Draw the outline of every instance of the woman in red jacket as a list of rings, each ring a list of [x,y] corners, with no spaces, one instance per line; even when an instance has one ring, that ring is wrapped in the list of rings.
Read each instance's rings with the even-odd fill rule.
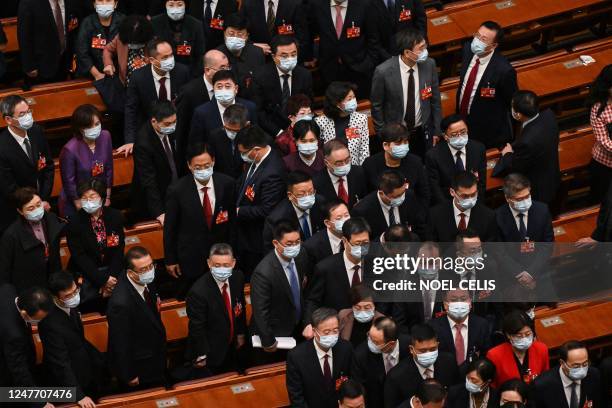
[[[549,369],[548,347],[543,343],[534,339],[534,323],[523,311],[513,310],[505,316],[503,322],[503,331],[508,341],[489,350],[487,357],[496,365],[496,376],[492,384],[494,387],[498,387],[505,382],[511,379],[519,379],[528,384],[543,372]]]

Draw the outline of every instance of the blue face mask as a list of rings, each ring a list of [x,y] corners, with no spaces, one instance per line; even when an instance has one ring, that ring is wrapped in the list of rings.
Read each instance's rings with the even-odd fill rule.
[[[449,138],[448,142],[450,146],[457,150],[461,150],[467,145],[468,141],[468,135],[460,135],[462,136],[458,136]]]
[[[342,232],[342,228],[344,224],[350,218],[347,218],[343,219],[334,221],[334,228],[336,231],[336,232],[340,233]]]
[[[457,201],[460,207],[465,210],[468,210],[474,207],[476,203],[478,198],[476,197],[468,197],[470,198],[465,198],[461,199],[457,198]]]
[[[397,145],[392,145],[391,148],[391,154],[394,158],[399,159],[405,158],[409,151],[409,146],[408,142],[403,144]]]
[[[213,174],[214,170],[212,166],[211,167],[204,169],[197,169],[193,171],[194,177],[200,182],[206,182],[210,179]]]
[[[114,5],[110,4],[99,4],[95,6],[95,8],[96,12],[100,18],[107,18],[111,16],[113,14],[114,10]]]
[[[469,314],[470,310],[470,303],[466,302],[449,302],[448,307],[448,313],[451,318],[455,320],[461,320],[465,318]]]
[[[381,354],[382,352],[382,350],[371,340],[369,336],[367,338],[367,343],[369,351],[375,354]]]
[[[351,164],[349,162],[348,164],[341,166],[340,166],[333,168],[333,174],[337,176],[338,177],[345,177],[350,172],[351,168]]]
[[[185,14],[185,8],[184,6],[182,7],[168,7],[166,8],[168,17],[172,20],[175,21],[179,21],[183,19]]]
[[[250,157],[249,155],[250,151],[242,153],[241,154],[241,159],[245,162],[249,164],[252,164],[255,160]]]
[[[417,361],[420,365],[424,367],[428,367],[432,365],[436,362],[438,355],[438,350],[434,350],[434,351],[418,354],[416,354]]]
[[[356,245],[352,245],[349,243],[350,247],[350,251],[352,256],[360,259],[368,254],[369,249],[369,245],[368,244],[360,246]]]
[[[438,274],[438,270],[436,269],[429,269],[421,268],[417,270],[417,272],[422,279],[429,280],[434,279]]]
[[[296,66],[297,64],[297,57],[291,57],[287,58],[280,58],[279,64],[279,68],[284,72],[289,72],[293,70]]]
[[[246,39],[244,39],[237,37],[226,37],[225,40],[225,44],[228,49],[232,52],[237,52],[241,50],[245,47],[246,41]]]
[[[94,213],[102,207],[102,204],[101,199],[93,200],[91,200],[81,199],[81,206],[85,212],[89,214],[93,214]]]
[[[298,207],[303,210],[308,210],[313,207],[314,204],[316,200],[316,198],[314,194],[309,194],[311,195],[308,195],[297,198],[297,207]]]
[[[160,69],[165,72],[169,72],[173,70],[175,66],[175,61],[174,56],[170,56],[170,57],[160,61]]]
[[[43,206],[41,206],[29,212],[25,212],[24,216],[26,220],[33,222],[39,222],[44,216],[45,212]]]
[[[337,334],[333,334],[329,335],[320,335],[319,338],[318,342],[320,346],[324,349],[329,349],[333,348],[336,344],[338,340],[339,335]]]
[[[588,372],[588,366],[586,367],[569,368],[569,375],[568,375],[572,380],[577,381],[584,379],[587,376]]]
[[[229,105],[233,103],[235,98],[235,91],[232,89],[220,89],[214,91],[214,95],[216,100],[220,103],[225,106]]]
[[[101,125],[99,124],[93,128],[83,129],[83,136],[87,139],[91,140],[95,140],[100,136],[101,132]]]
[[[521,213],[527,213],[531,207],[532,206],[532,202],[531,197],[529,197],[525,199],[520,201],[512,202],[513,204],[512,205],[515,210]]]
[[[147,285],[153,282],[155,277],[155,267],[154,267],[149,270],[145,272],[138,275],[139,277],[139,282],[143,285]]]
[[[428,58],[428,50],[426,47],[418,56],[416,62],[419,63],[425,62]]]
[[[76,295],[67,300],[62,300],[63,305],[67,308],[77,308],[80,303],[80,293],[77,293]]]
[[[226,128],[225,132],[228,138],[233,141],[236,137],[237,133],[236,131],[227,130]]]
[[[19,126],[22,130],[28,130],[33,127],[34,121],[32,113],[26,113],[26,114],[18,118]]]
[[[467,378],[466,377],[466,381],[465,386],[467,391],[472,394],[479,393],[482,391],[482,387],[473,383]]]
[[[305,120],[309,121],[313,119],[313,115],[311,114],[307,114],[303,115],[298,115],[296,118],[296,122],[300,121]]]
[[[396,198],[390,199],[389,205],[391,206],[389,207],[395,208],[401,206],[405,200],[405,193],[400,196]]]
[[[297,143],[297,148],[300,153],[304,155],[311,155],[317,152],[318,148],[318,144],[317,142],[314,142],[310,143]]]
[[[160,125],[160,133],[164,135],[169,135],[173,134],[176,130],[176,123],[173,124],[167,127],[161,127]]]
[[[528,350],[531,346],[533,342],[533,336],[528,336],[530,337],[525,337],[511,340],[512,346],[519,350],[523,351]]]
[[[283,255],[288,258],[292,259],[296,257],[297,257],[300,252],[301,247],[300,243],[296,245],[283,247]]]
[[[486,51],[487,45],[478,38],[474,37],[472,42],[471,45],[471,51],[478,56],[483,54]]]
[[[365,323],[370,321],[373,319],[375,312],[372,308],[372,310],[357,310],[353,309],[353,313],[354,317],[357,321],[361,323]]]
[[[230,278],[232,274],[233,270],[231,267],[212,267],[210,271],[214,278],[218,280],[219,281],[223,282]]]
[[[357,100],[354,98],[348,101],[343,104],[343,109],[345,113],[351,114],[355,112],[357,108]]]

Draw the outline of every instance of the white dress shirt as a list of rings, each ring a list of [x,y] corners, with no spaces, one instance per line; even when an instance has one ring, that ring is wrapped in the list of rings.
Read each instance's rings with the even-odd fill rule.
[[[322,350],[319,346],[315,340],[313,340],[313,342],[322,373],[324,373],[324,360],[325,362],[324,356],[328,354],[328,364],[330,369],[330,373],[333,373],[333,349],[331,348],[327,351]]]
[[[152,64],[151,63],[151,68],[154,80],[155,87],[157,95],[159,98],[160,86],[160,79],[162,78],[166,78],[165,85],[166,91],[166,95],[167,95],[170,101],[171,97],[170,74],[171,73],[167,72],[163,75],[159,75],[154,69]]]
[[[296,280],[299,284],[299,275],[295,263],[294,259],[287,261],[280,256],[278,252],[274,248],[274,252],[282,267],[289,284],[290,288],[291,286],[291,279],[290,275],[289,266],[291,263],[293,266],[293,271],[295,272],[296,276]]]
[[[229,280],[226,280],[225,282],[217,280],[217,279],[213,277],[214,280],[218,287],[222,296],[223,292],[223,285],[226,284],[227,284],[226,291],[229,297],[230,301],[230,306],[232,303],[232,299],[230,289]]]
[[[349,260],[345,252],[344,251],[343,256],[343,257],[349,285],[349,287],[352,282],[352,280],[354,272],[353,267],[357,265],[358,267],[359,265],[358,273],[360,280],[361,283],[363,280],[362,278],[363,274],[361,266],[361,262],[357,263],[356,264]]]
[[[540,114],[538,112],[535,116],[529,119],[522,123],[522,128],[525,128],[528,124],[532,122],[538,118]]]
[[[342,240],[332,233],[331,233],[329,229],[326,229],[328,237],[332,251],[332,254],[336,254],[340,252],[340,248],[342,241]]]
[[[281,91],[283,88],[283,83],[284,81],[282,76],[284,75],[288,75],[289,77],[288,76],[289,91],[291,96],[292,84],[292,71],[286,72],[286,73],[282,71],[276,66],[277,71],[279,76],[279,80]]]
[[[448,143],[447,142],[447,146],[448,146],[452,156],[454,164],[456,161],[456,155],[458,151],[462,152],[461,153],[460,158],[464,169],[467,169],[466,156],[466,147],[462,148],[461,150],[458,150],[453,147]]]
[[[426,370],[429,370],[431,377],[431,378],[435,378],[435,376],[434,367],[435,363],[431,365],[428,367],[424,367],[420,365],[416,359],[415,358],[415,363],[420,374],[423,379],[426,379]]]
[[[403,118],[405,116],[407,105],[408,80],[409,78],[409,70],[413,69],[414,88],[415,92],[413,97],[415,102],[415,127],[422,126],[421,113],[421,106],[418,63],[411,67],[406,65],[400,56],[398,56],[399,62],[402,85],[403,105]],[[429,87],[432,84],[428,84]]]
[[[476,55],[474,55],[468,67],[462,84],[460,97],[459,101],[463,100],[463,95],[468,81],[469,75],[476,62],[477,59],[479,59],[479,67],[477,73],[475,82],[470,96],[468,108],[468,113],[470,112],[471,106],[478,87],[484,73],[494,53],[493,51],[484,57],[479,57]]]
[[[272,0],[273,4],[273,12],[274,16],[276,16],[279,2],[279,0]],[[263,0],[264,3],[265,13],[264,15],[267,21],[268,12],[269,8],[268,2],[269,4],[269,0]]]
[[[145,287],[146,289],[146,285],[141,285],[132,280],[132,278],[128,276],[128,279],[129,281],[139,294],[143,300],[145,300],[144,293]]]
[[[383,360],[385,367],[389,367],[389,370],[397,365],[399,361],[399,351],[400,349],[399,340],[397,340],[395,346],[391,352],[387,353],[382,353],[383,359]]]
[[[216,199],[214,187],[213,175],[209,180],[206,185],[202,184],[198,180],[194,178],[198,192],[199,197],[203,207],[204,204],[204,192],[201,190],[205,187],[208,187],[207,194],[211,207],[212,212],[214,213]]]
[[[469,316],[460,324],[464,325],[461,328],[461,334],[463,338],[464,346],[464,353],[463,357],[464,361],[467,357],[467,353],[468,333],[468,324]],[[448,321],[450,326],[453,339],[453,345],[456,339],[456,329],[457,323],[447,316]]]
[[[206,90],[211,101],[214,96],[214,89],[213,84],[212,84],[209,82],[208,81],[205,76],[203,77]]]
[[[31,144],[31,140],[29,140],[26,130],[26,136],[22,137],[14,133],[10,127],[7,127],[8,130],[18,144],[27,156],[28,154],[27,150],[24,143],[26,138],[30,141],[30,146]]]
[[[309,213],[309,209],[308,211],[304,211],[292,204],[292,208],[293,207],[298,219],[298,222],[301,229],[302,223],[302,218],[301,218],[306,212],[307,216],[306,217],[309,229],[312,235],[313,232],[312,227],[311,218]]]
[[[271,151],[271,149],[268,145],[267,149],[269,149],[267,151],[258,162],[254,162],[250,165],[253,166],[254,166],[253,169],[252,174],[256,174],[255,173],[262,162],[267,158]],[[250,171],[251,168],[250,166],[247,170],[247,175],[249,170]]]
[[[211,5],[210,3],[211,17],[214,18],[215,14],[216,6],[218,2],[216,1],[218,0],[212,0]],[[203,2],[203,13],[205,13],[207,0],[202,0]],[[223,17],[222,15],[221,17]]]
[[[461,213],[465,214],[465,218],[466,228],[469,224],[469,221],[470,217],[471,209],[463,210],[465,211],[460,211],[455,204],[454,199],[452,203],[452,204],[455,222],[458,229],[458,227],[461,219],[460,215]]]
[[[389,211],[393,211],[396,223],[400,223],[401,221],[398,207],[392,207],[388,205],[383,202],[380,196],[381,195],[377,193],[377,198],[383,210],[383,214],[385,218],[387,225],[390,226],[389,219]]]
[[[58,308],[64,312],[69,316],[70,316],[70,308],[61,306],[57,303],[54,304],[58,307]]]
[[[566,376],[561,367],[559,367],[560,377],[562,382],[565,395],[567,401],[569,406],[571,406],[571,387],[572,383],[576,382],[576,393],[580,403],[581,389],[581,380],[577,380],[575,381],[570,378]]]
[[[517,228],[517,231],[520,231],[520,222],[519,215],[521,214],[520,212],[515,210],[512,206],[509,206],[509,207],[514,218],[515,224]],[[524,221],[526,232],[528,228],[528,212],[522,213],[524,215],[523,218],[523,223]]]
[[[338,189],[339,181],[340,177],[337,176],[332,173],[328,170],[327,170],[333,185],[336,194],[338,194]],[[344,187],[348,195],[349,190],[348,185],[348,175],[343,177],[342,176],[343,180]]]
[[[338,4],[334,1],[332,0],[330,1],[331,11],[331,17],[335,28],[336,18],[336,5],[340,6],[341,10],[342,19],[343,23],[346,23],[346,19],[347,3],[346,1],[340,4]]]
[[[308,166],[309,167],[313,164],[316,158],[316,153],[312,155],[312,158],[310,159],[306,159],[302,154],[298,152],[298,156],[302,162]],[[282,134],[282,131],[281,132]]]

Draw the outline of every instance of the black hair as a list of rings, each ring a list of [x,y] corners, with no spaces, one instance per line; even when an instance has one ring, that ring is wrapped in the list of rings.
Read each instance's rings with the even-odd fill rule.
[[[82,182],[78,185],[77,190],[77,196],[80,197],[87,191],[92,190],[96,192],[101,198],[103,202],[106,198],[107,194],[107,186],[104,180],[97,178],[93,178]]]
[[[587,100],[587,106],[590,111],[593,106],[599,103],[599,106],[595,116],[599,117],[605,109],[608,104],[608,101],[610,97],[610,88],[612,88],[612,64],[609,64],[603,68],[591,86],[590,94]]]
[[[3,117],[9,116],[7,117],[12,117],[14,113],[15,107],[19,104],[23,102],[27,103],[26,99],[19,95],[8,95],[2,99],[2,101],[0,104],[0,110]]]
[[[155,57],[156,57],[158,53],[157,49],[160,44],[164,44],[165,43],[169,45],[170,45],[169,42],[164,39],[158,37],[154,37],[152,40],[147,43],[147,51],[149,56],[154,58]]]
[[[534,323],[529,317],[526,313],[519,310],[512,310],[503,317],[502,326],[504,334],[509,335],[513,335],[519,333],[521,329],[526,326],[530,328],[533,333],[535,330]]]
[[[241,129],[248,124],[249,119],[249,115],[248,110],[244,105],[239,103],[235,103],[235,104],[228,106],[225,110],[223,114],[223,122],[227,124],[232,124],[239,125]]]
[[[270,137],[263,129],[256,125],[251,125],[253,126],[248,126],[240,130],[237,134],[235,141],[236,145],[240,145],[249,150],[255,147],[265,147],[269,146],[270,142]]]
[[[466,228],[465,230],[461,231],[458,232],[456,236],[456,242],[459,243],[463,243],[464,239],[476,238],[480,238],[480,237],[477,231],[471,228]]]
[[[501,396],[502,393],[508,391],[513,391],[518,393],[521,397],[524,403],[527,399],[529,388],[525,383],[519,379],[512,379],[503,383],[499,388],[499,395]]]
[[[363,284],[358,284],[351,287],[350,291],[350,295],[351,305],[355,306],[354,305],[367,299],[373,300],[373,292],[367,285]]]
[[[453,178],[452,185],[451,184],[452,189],[456,191],[460,188],[470,188],[477,184],[478,180],[476,176],[471,172],[467,171],[463,171],[456,174]]]
[[[290,96],[287,101],[286,107],[286,111],[287,115],[296,116],[300,109],[306,107],[311,107],[312,101],[307,95],[303,94],[296,94]]]
[[[338,400],[341,404],[345,399],[354,399],[364,395],[364,389],[362,385],[357,381],[353,379],[347,379],[346,381],[342,382],[339,388],[338,393]]]
[[[291,220],[285,219],[281,219],[274,224],[272,236],[274,240],[281,241],[286,234],[294,232],[299,232],[299,228],[297,224]]]
[[[472,361],[468,364],[466,374],[475,370],[478,375],[484,382],[488,382],[493,380],[495,376],[496,372],[496,368],[493,362],[488,359],[483,357]]]
[[[575,340],[570,340],[564,343],[563,343],[559,349],[559,353],[560,359],[566,362],[567,362],[569,352],[573,350],[580,349],[587,349],[586,345],[583,343],[579,341]]]
[[[382,191],[387,195],[393,192],[394,190],[404,186],[406,182],[406,178],[397,170],[385,170],[380,174],[378,181],[378,189]]]
[[[91,127],[94,121],[95,116],[100,120],[102,120],[102,116],[98,109],[94,106],[90,104],[84,104],[77,107],[73,112],[71,119],[71,129],[74,135],[78,140],[83,138],[82,130]]]
[[[367,221],[362,217],[352,217],[343,223],[342,232],[343,237],[350,241],[352,235],[361,233],[366,232],[371,236],[371,229]]]
[[[397,49],[401,52],[408,50],[412,51],[413,48],[418,44],[422,42],[425,38],[421,32],[421,31],[414,28],[407,28],[398,32],[397,32],[395,36]]]
[[[427,404],[431,402],[442,402],[446,398],[447,392],[444,386],[439,382],[435,379],[431,378],[423,381],[418,384],[417,389],[415,395],[423,405]]]
[[[537,95],[533,92],[528,90],[518,90],[513,95],[511,104],[514,110],[515,111],[530,118],[536,116],[539,112],[539,103]]]
[[[150,256],[150,252],[145,248],[141,246],[136,246],[129,248],[125,255],[125,263],[128,269],[133,270],[134,266],[133,264],[133,260],[142,258],[148,256]]]
[[[35,286],[22,290],[18,295],[17,306],[19,310],[24,310],[31,318],[39,312],[39,311],[50,312],[54,306],[51,294],[47,289],[36,286]]]
[[[403,242],[419,242],[419,237],[415,233],[411,232],[410,228],[403,224],[395,224],[388,227],[388,228],[384,233],[384,243]]]
[[[296,141],[301,139],[305,137],[309,133],[307,132],[312,132],[319,141],[320,137],[320,128],[317,123],[313,120],[302,120],[297,122],[294,126],[293,131],[293,137]]]
[[[421,324],[416,324],[412,326],[410,333],[411,337],[411,343],[413,345],[417,342],[421,342],[429,340],[436,340],[437,336],[435,330],[429,324],[425,323],[419,323]]]
[[[14,204],[16,209],[21,210],[23,206],[30,202],[34,197],[38,195],[37,189],[27,186],[29,187],[21,187],[14,191],[12,195],[12,200]]]
[[[118,33],[120,41],[124,44],[146,44],[153,36],[153,29],[150,21],[146,17],[139,15],[129,15],[123,19],[119,27],[119,31]]]
[[[400,123],[387,123],[381,131],[381,138],[383,142],[390,143],[394,142],[396,143],[401,142],[405,140],[410,141],[410,133],[407,128],[407,127]]]
[[[312,176],[302,171],[298,170],[297,170],[288,174],[287,179],[287,189],[289,190],[294,186],[297,184],[304,183],[310,181],[312,181]]]
[[[187,163],[190,163],[193,158],[201,155],[205,153],[209,154],[214,161],[214,155],[211,151],[209,146],[205,143],[195,143],[190,145],[189,145],[186,151],[186,155]]]
[[[330,201],[327,201],[320,206],[321,213],[324,215],[324,218],[329,220],[331,216],[331,212],[335,210],[337,208],[343,205],[348,208],[347,204],[343,201],[337,198],[334,199]]]
[[[479,26],[483,26],[491,30],[496,31],[495,42],[495,43],[500,44],[502,43],[504,36],[504,31],[503,29],[497,22],[488,20],[484,22]]]
[[[151,103],[151,111],[150,116],[158,122],[160,122],[167,118],[172,116],[177,113],[176,109],[173,103],[169,101],[165,100],[156,100]]]
[[[230,80],[232,80],[237,85],[237,81],[236,76],[233,71],[229,70],[219,70],[214,74],[212,78],[212,81],[213,87],[216,82],[229,79]]]
[[[442,119],[440,126],[442,132],[445,133],[449,127],[455,123],[462,121],[465,123],[466,121],[464,116],[460,114],[455,113],[447,116]]]
[[[323,148],[323,152],[325,157],[330,157],[331,153],[337,150],[344,149],[348,150],[348,147],[346,143],[339,139],[332,139],[324,143]],[[350,156],[350,152],[349,150],[349,154]]]
[[[248,22],[247,18],[242,15],[238,13],[234,13],[229,15],[225,18],[224,25],[225,30],[231,27],[235,29],[240,30],[248,29]]]
[[[519,173],[511,173],[504,178],[503,187],[503,192],[506,197],[512,197],[520,191],[531,187],[530,180],[525,176]]]
[[[53,295],[58,296],[59,292],[67,290],[71,288],[75,282],[73,275],[65,271],[59,271],[52,274],[51,275],[48,281],[48,287]]]
[[[293,44],[297,45],[296,46],[296,48],[298,48],[298,44],[297,40],[294,36],[290,35],[277,35],[272,38],[272,39],[270,43],[271,52],[274,56],[275,55],[279,46],[285,46]]]
[[[337,105],[341,103],[351,91],[355,92],[357,89],[356,85],[349,82],[339,81],[334,81],[329,84],[326,90],[325,95],[324,108],[323,110],[325,115],[333,119],[339,117],[341,112]]]
[[[391,317],[385,316],[374,317],[372,324],[376,329],[383,331],[383,336],[385,343],[397,340],[399,335],[398,331],[398,327],[395,321]]]

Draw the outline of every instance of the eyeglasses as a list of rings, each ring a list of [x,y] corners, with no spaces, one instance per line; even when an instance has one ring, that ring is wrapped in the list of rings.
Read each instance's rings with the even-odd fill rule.
[[[80,293],[80,287],[76,286],[78,287],[71,293],[67,295],[60,298],[60,300],[65,301],[67,301],[74,298],[75,297]]]
[[[448,136],[452,138],[462,136],[466,136],[468,135],[468,131],[466,130],[462,130],[464,131],[449,133]]]

